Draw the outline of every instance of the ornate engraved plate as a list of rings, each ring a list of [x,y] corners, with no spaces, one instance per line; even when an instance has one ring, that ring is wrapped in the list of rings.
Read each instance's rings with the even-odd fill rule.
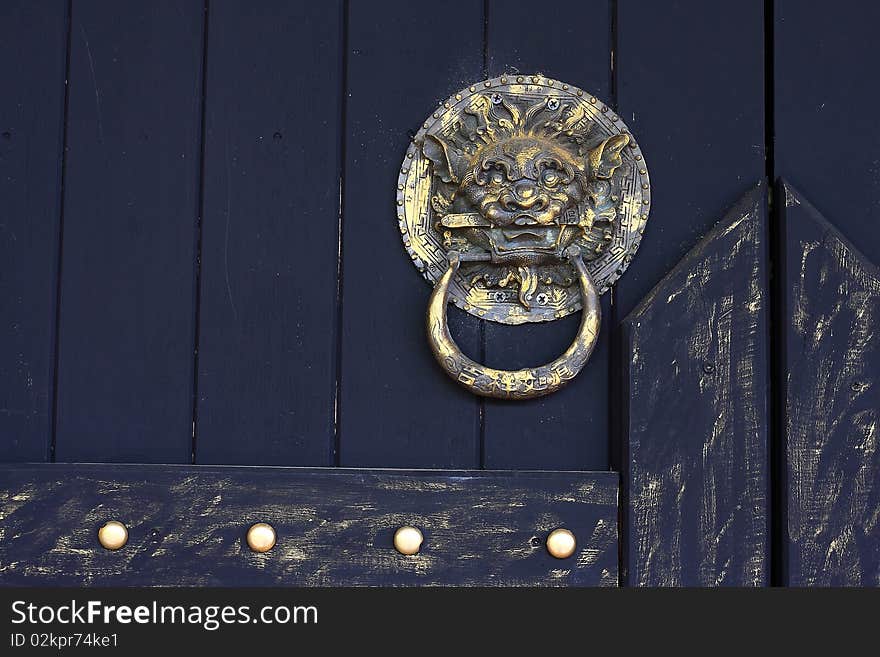
[[[461,265],[449,285],[449,298],[459,307],[480,318],[508,324],[554,320],[580,310],[582,303],[576,272],[563,253],[568,246],[578,247],[594,284],[601,294],[625,271],[640,242],[650,210],[649,179],[643,155],[622,120],[600,100],[579,88],[541,76],[501,76],[470,86],[446,100],[426,120],[406,152],[398,181],[397,202],[398,220],[405,247],[425,279],[434,285],[449,267],[448,251],[461,252]]]

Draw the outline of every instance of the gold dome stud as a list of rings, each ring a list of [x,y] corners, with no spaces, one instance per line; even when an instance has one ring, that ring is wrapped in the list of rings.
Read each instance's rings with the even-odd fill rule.
[[[394,545],[398,552],[404,555],[414,555],[418,553],[424,538],[422,533],[418,528],[410,526],[402,526],[395,531],[394,538]]]
[[[260,522],[252,525],[247,532],[247,543],[251,550],[258,553],[264,553],[272,549],[276,542],[276,533],[273,527],[266,523]]]
[[[98,539],[100,543],[105,549],[113,551],[118,550],[126,544],[128,539],[128,531],[124,524],[116,520],[112,520],[105,523],[98,531]]]
[[[552,531],[548,536],[546,542],[546,546],[549,553],[554,557],[558,559],[564,559],[570,557],[575,552],[576,546],[576,540],[574,534],[567,529],[559,528]]]

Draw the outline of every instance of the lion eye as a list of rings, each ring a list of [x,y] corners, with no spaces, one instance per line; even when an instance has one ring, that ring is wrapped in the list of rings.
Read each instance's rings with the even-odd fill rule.
[[[505,177],[504,173],[500,169],[496,168],[491,171],[489,175],[489,179],[492,183],[496,184],[500,184],[504,181]]]
[[[559,181],[560,178],[558,170],[547,168],[542,172],[541,177],[543,184],[549,186],[555,186]]]

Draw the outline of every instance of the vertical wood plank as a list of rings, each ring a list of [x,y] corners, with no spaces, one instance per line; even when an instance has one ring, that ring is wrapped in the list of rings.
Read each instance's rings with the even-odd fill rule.
[[[632,0],[618,0],[615,60],[618,113],[626,121],[644,153],[651,179],[651,214],[640,250],[614,290],[614,322],[626,315],[743,193],[765,176],[764,75],[764,7],[760,0],[724,4],[685,0],[674,3],[639,3]],[[628,471],[624,432],[612,437],[622,443],[612,451],[612,465]],[[623,350],[612,353],[612,372],[624,370],[632,355]],[[628,391],[615,389],[612,398],[626,399]],[[629,502],[624,498],[621,512],[629,514]],[[631,544],[630,537],[623,536],[624,551]],[[626,532],[632,523],[624,519],[622,526]],[[612,415],[621,407],[612,404]]]
[[[105,0],[73,3],[64,224],[61,283],[56,455],[59,461],[189,462],[191,457],[196,222],[199,177],[203,3],[195,0],[129,4]]]
[[[548,397],[527,401],[485,400],[483,462],[487,468],[606,469],[609,465],[608,402],[610,323],[610,293],[602,297],[603,320],[598,344],[585,369],[564,389]],[[611,104],[611,12],[608,0],[567,0],[542,7],[535,19],[554,29],[536,29],[535,20],[524,20],[535,13],[535,3],[526,1],[504,2],[489,1],[487,50],[490,77],[507,72],[540,73],[584,88]],[[554,359],[567,348],[576,332],[580,318],[580,313],[546,324],[507,326],[492,322],[485,323],[485,360],[491,366],[510,369],[532,366]],[[591,38],[583,38],[586,25]]]
[[[880,420],[880,346],[875,338],[880,332],[880,272],[789,184],[781,182],[779,198],[784,227],[784,317],[786,322],[783,367],[786,474],[784,542],[785,584],[792,586],[880,586],[880,452],[876,447]]]
[[[617,317],[625,317],[648,292],[708,230],[719,216],[765,175],[764,146],[764,78],[763,3],[759,0],[730,3],[707,3],[700,0],[684,0],[674,3],[647,3],[618,0],[618,48],[616,55],[619,114],[628,124],[644,152],[651,178],[652,194],[651,212],[641,249],[616,287],[615,300]]]
[[[482,76],[483,4],[468,0],[445,2],[441,11],[427,11],[423,4],[395,0],[381,3],[350,2],[347,75],[346,156],[343,183],[344,204],[340,406],[339,410],[340,464],[348,466],[413,467],[476,467],[479,463],[478,401],[448,378],[433,360],[424,334],[424,320],[430,289],[412,264],[402,244],[394,210],[394,198],[399,170],[411,135],[439,102]],[[476,320],[450,306],[448,319],[458,342],[467,353],[476,353],[480,328]]]
[[[197,463],[333,465],[336,334],[336,304],[342,32],[342,2],[292,3],[280,0],[255,4],[241,0],[224,0],[210,4],[207,45],[206,130],[202,242],[196,459]]]
[[[625,564],[628,584],[639,586],[756,586],[768,583],[768,423],[768,281],[766,197],[763,185],[746,195],[710,233],[660,282],[623,323],[625,348],[631,359],[625,380],[628,387],[626,422],[628,431],[625,487],[627,502]]]
[[[22,0],[0,4],[0,78],[5,88],[0,98],[0,260],[3,264],[0,282],[0,461],[46,461],[50,452],[54,365],[54,336],[59,228],[67,27],[65,0],[37,3]]]
[[[775,0],[774,67],[775,164],[777,173],[806,194],[812,204],[864,253],[873,254],[880,249],[880,131],[875,110],[877,94],[875,80],[865,67],[877,60],[877,27],[880,22],[880,4],[847,0],[834,4],[833,23],[828,22],[828,4],[816,0]]]

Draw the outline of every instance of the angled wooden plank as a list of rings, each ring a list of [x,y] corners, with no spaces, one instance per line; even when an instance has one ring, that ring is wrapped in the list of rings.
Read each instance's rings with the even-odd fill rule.
[[[783,181],[778,189],[784,228],[784,285],[783,296],[785,329],[783,359],[786,467],[784,552],[786,583],[792,586],[880,586],[880,452],[877,447],[880,418],[880,347],[876,338],[880,330],[880,272],[788,183]]]
[[[768,583],[768,286],[766,192],[761,185],[745,195],[693,250],[661,281],[623,323],[624,346],[631,359],[625,379],[627,385],[625,483],[627,502],[624,557],[627,583],[637,586],[756,586]]]
[[[23,0],[0,4],[0,77],[4,82],[4,92],[0,97],[0,261],[4,263],[0,283],[0,461],[44,461],[50,457],[51,413],[54,383],[54,343],[59,225],[67,29],[66,1],[34,3]]]
[[[340,464],[348,466],[412,467],[479,467],[479,401],[446,377],[434,361],[424,335],[424,320],[430,289],[411,262],[401,242],[393,201],[401,164],[406,154],[409,138],[436,104],[482,75],[483,4],[464,0],[445,3],[442,11],[428,11],[418,3],[397,0],[380,3],[350,3],[348,23],[346,134],[346,158],[343,185],[344,217],[342,236],[343,272],[339,424]],[[456,339],[465,351],[475,356],[479,346],[479,323],[451,306],[448,319]]]
[[[199,336],[198,409],[195,459],[199,463],[298,465],[333,465],[336,332],[341,72],[342,2],[292,3],[280,0],[256,5],[243,1],[212,2],[209,11],[206,96],[206,130]]]
[[[132,5],[105,0],[73,3],[66,176],[60,303],[56,458],[60,460],[189,462],[191,457],[196,227],[197,223],[200,149],[203,3],[195,0],[156,2]]]
[[[489,468],[604,469],[609,467],[608,402],[609,359],[611,332],[610,293],[602,297],[603,320],[598,344],[585,369],[564,389],[550,396],[525,402],[486,400],[484,414],[484,465]],[[553,3],[540,9],[540,22],[555,28],[535,30],[534,22],[522,18],[534,12],[534,3],[518,0],[514,2],[490,1],[488,7],[488,38],[489,76],[496,76],[506,73],[539,73],[584,88],[611,104],[611,13],[609,0],[569,0]],[[551,361],[566,349],[577,331],[580,314],[548,323],[512,326],[485,322],[485,358],[489,365],[506,369],[516,369]],[[589,25],[590,39],[583,39],[584,25]]]
[[[615,586],[617,582],[617,473],[410,472],[331,469],[61,465],[0,467],[0,585],[64,585],[311,586],[361,585]],[[97,543],[97,529],[110,518],[124,522],[130,532],[127,546],[113,553]],[[548,533],[559,526],[574,532],[578,544],[574,555],[564,560],[551,557],[544,544]],[[250,524],[260,521],[273,525],[278,541],[269,553],[253,554],[244,540]],[[425,538],[418,555],[402,556],[392,547],[394,530],[406,523],[420,528]]]

